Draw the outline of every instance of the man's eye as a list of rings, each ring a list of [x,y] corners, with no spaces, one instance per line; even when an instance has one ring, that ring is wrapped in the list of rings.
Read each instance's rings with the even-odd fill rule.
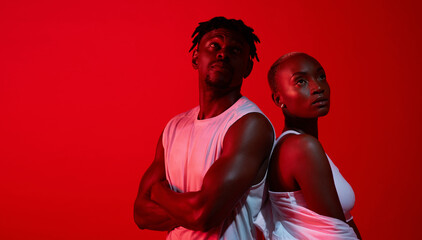
[[[220,46],[216,43],[210,43],[209,47],[210,46],[212,48],[217,48]]]
[[[319,77],[320,79],[321,80],[325,81],[326,80],[326,76],[327,75],[323,74]]]
[[[238,54],[242,51],[238,48],[233,48],[232,52],[235,54]]]

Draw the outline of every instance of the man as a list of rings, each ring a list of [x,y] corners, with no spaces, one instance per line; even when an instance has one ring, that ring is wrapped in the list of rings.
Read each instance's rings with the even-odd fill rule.
[[[260,41],[251,29],[240,20],[217,17],[205,22],[200,23],[194,32],[192,64],[194,69],[198,71],[199,85],[199,106],[189,111],[175,116],[166,126],[157,145],[155,159],[142,178],[134,209],[134,218],[137,225],[142,229],[169,231],[167,239],[254,239],[256,234],[253,222],[261,207],[268,161],[274,141],[274,131],[272,125],[255,104],[240,94],[242,82],[252,71],[254,57],[258,60],[255,43]]]

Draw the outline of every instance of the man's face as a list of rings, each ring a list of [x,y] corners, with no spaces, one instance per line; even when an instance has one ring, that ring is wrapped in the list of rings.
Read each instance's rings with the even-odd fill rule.
[[[199,80],[205,82],[205,84],[211,87],[222,89],[241,86],[243,78],[248,76],[252,68],[252,60],[250,60],[249,50],[249,46],[240,34],[230,30],[220,28],[211,31],[205,34],[200,41],[199,45],[193,56],[193,67],[198,70]]]

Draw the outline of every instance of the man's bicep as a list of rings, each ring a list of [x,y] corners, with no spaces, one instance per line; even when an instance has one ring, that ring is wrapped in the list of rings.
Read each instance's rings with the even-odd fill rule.
[[[240,173],[240,177],[245,174],[248,175],[255,175],[259,170],[261,165],[269,159],[273,145],[274,139],[274,132],[271,124],[266,117],[258,113],[250,113],[237,121],[228,131],[223,143],[223,151],[222,156],[228,158],[236,164],[231,171]]]
[[[260,114],[248,114],[232,125],[224,137],[222,154],[215,161],[204,176],[202,187],[199,191],[195,192],[176,193],[159,185],[153,188],[153,193],[152,197],[162,206],[175,217],[183,220],[182,226],[192,229],[205,231],[222,223],[225,218],[230,214],[238,201],[242,198],[252,185],[262,167],[266,168],[266,162],[271,151],[274,138],[272,126],[264,116]],[[166,201],[171,198],[173,201]]]
[[[262,114],[255,113],[246,115],[233,124],[226,134],[223,144],[223,151],[221,156],[209,169],[204,178],[203,185],[201,190],[208,199],[214,199],[211,201],[206,201],[211,204],[210,209],[224,213],[229,213],[237,202],[253,184],[264,164],[265,166],[270,155],[274,139],[274,132],[271,125],[268,121]]]
[[[165,180],[166,178],[165,174],[164,153],[164,149],[162,143],[162,134],[161,134],[157,144],[156,149],[154,160],[143,175],[139,188],[139,194],[145,194],[150,191],[150,189],[154,183]]]

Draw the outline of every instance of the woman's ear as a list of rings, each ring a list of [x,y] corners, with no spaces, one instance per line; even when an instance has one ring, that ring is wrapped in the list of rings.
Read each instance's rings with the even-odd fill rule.
[[[272,99],[276,106],[280,106],[282,103],[281,104],[282,100],[280,94],[278,92],[274,93],[273,91],[272,95]]]
[[[195,70],[199,69],[198,68],[198,52],[196,48],[193,52],[192,57],[192,65]]]

